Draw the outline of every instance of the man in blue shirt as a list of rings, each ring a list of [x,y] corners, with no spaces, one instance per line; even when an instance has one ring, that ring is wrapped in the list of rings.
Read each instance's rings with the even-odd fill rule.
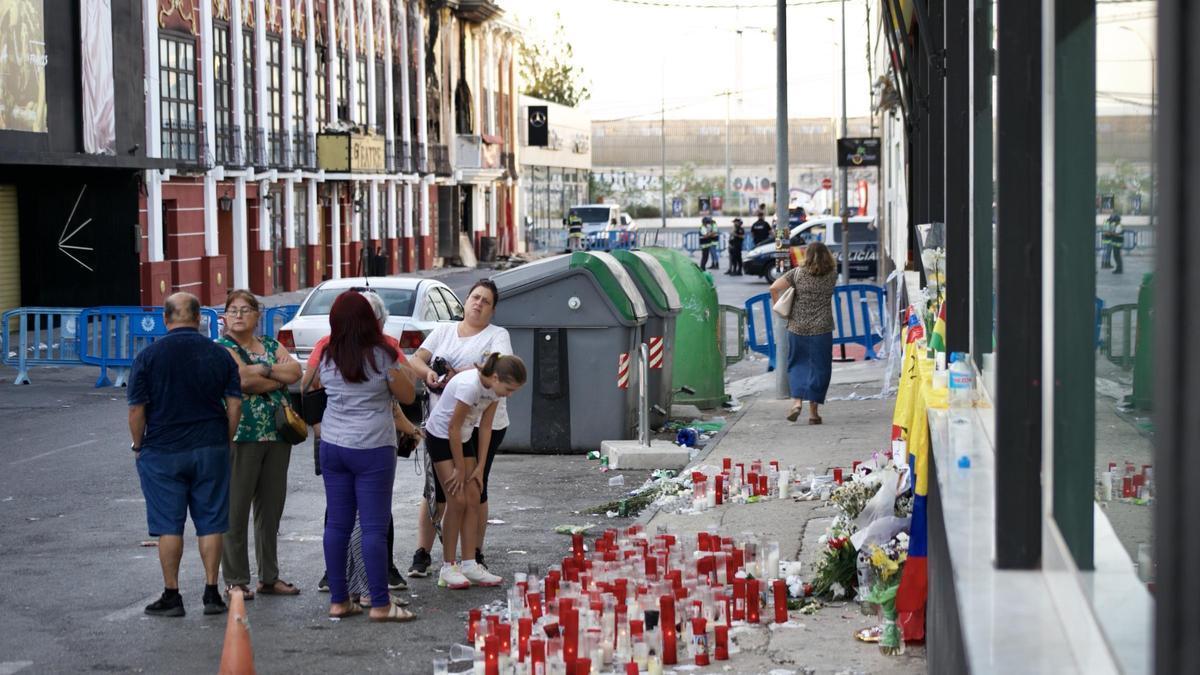
[[[226,350],[199,333],[200,303],[194,295],[181,292],[169,296],[164,303],[164,319],[169,333],[141,351],[133,361],[127,394],[132,451],[146,501],[149,535],[158,538],[158,550],[165,588],[161,598],[144,609],[147,615],[182,617],[185,613],[178,585],[178,574],[182,553],[184,524],[190,510],[205,571],[204,614],[218,614],[227,611],[216,584],[222,552],[222,535],[228,528],[228,517],[231,443],[241,417],[241,391],[238,367]]]

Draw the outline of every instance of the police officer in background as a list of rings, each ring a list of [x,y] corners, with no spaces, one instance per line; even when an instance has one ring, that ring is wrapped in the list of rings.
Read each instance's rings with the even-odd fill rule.
[[[756,220],[751,227],[752,246],[756,247],[768,242],[772,237],[772,226],[765,218],[765,208],[759,207]]]
[[[718,269],[716,253],[716,248],[719,241],[719,234],[716,229],[715,222],[710,216],[704,216],[700,225],[699,234],[699,241],[702,252],[700,266],[701,269],[709,269],[708,261],[711,255],[712,261],[711,269]]]
[[[584,250],[583,241],[583,222],[581,218],[578,214],[572,213],[567,217],[568,237],[568,251],[579,251]]]

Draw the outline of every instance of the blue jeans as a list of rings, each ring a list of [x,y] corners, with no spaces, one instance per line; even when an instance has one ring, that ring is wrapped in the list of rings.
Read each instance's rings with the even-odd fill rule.
[[[372,607],[387,607],[391,603],[388,588],[388,559],[387,536],[396,463],[396,451],[394,446],[365,449],[348,448],[321,441],[320,458],[327,499],[327,517],[323,541],[324,553],[332,603],[344,603],[349,599],[346,574],[348,545],[357,515],[362,529],[362,555],[367,575]]]

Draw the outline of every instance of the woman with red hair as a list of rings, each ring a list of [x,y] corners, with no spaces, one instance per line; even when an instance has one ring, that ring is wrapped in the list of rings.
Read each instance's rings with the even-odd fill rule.
[[[387,343],[369,302],[357,292],[339,294],[330,311],[331,337],[318,365],[314,386],[324,386],[328,400],[321,426],[320,461],[327,499],[327,516],[323,544],[331,598],[330,616],[340,618],[362,613],[357,603],[350,600],[346,576],[347,547],[357,516],[362,530],[362,550],[371,598],[370,620],[398,622],[415,618],[412,613],[392,603],[388,590],[387,534],[396,464],[396,432],[392,409],[392,399],[411,404],[415,395],[413,383],[402,368],[398,351]]]

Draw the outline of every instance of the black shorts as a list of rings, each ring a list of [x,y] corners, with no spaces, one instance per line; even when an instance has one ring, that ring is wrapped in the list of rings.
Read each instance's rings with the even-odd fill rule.
[[[425,446],[433,464],[445,461],[450,461],[453,457],[449,440],[440,438],[432,435],[426,435]],[[497,451],[504,438],[506,429],[492,431],[488,457],[484,467],[483,488],[481,494],[480,503],[486,503],[488,499],[488,485],[492,464]],[[476,428],[469,439],[464,442],[463,451],[465,456],[473,456],[477,458],[478,428]],[[446,495],[435,468],[433,472],[435,491],[435,499],[437,503],[442,504],[446,502]]]

